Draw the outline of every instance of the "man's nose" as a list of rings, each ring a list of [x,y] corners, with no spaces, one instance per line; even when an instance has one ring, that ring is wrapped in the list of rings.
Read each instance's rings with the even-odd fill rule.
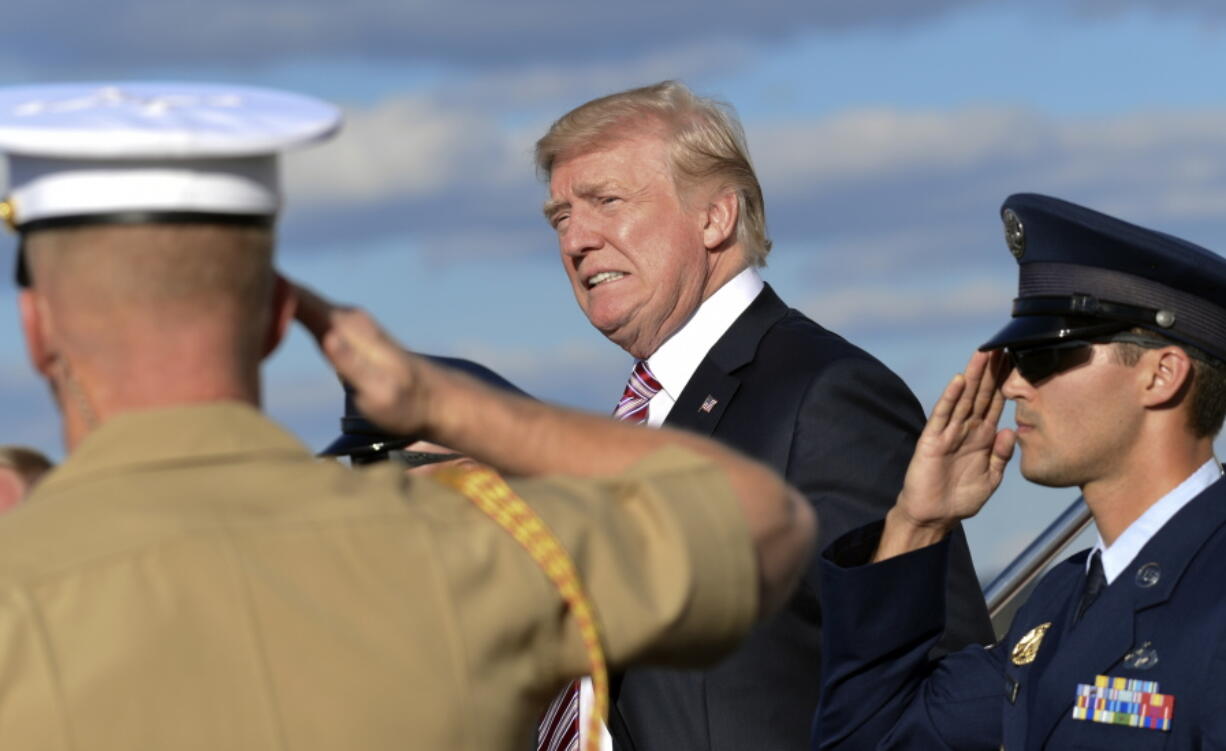
[[[1022,396],[1034,387],[1019,373],[1018,367],[1010,365],[1009,371],[1000,387],[1001,393],[1008,399],[1016,399]]]
[[[599,248],[603,245],[603,239],[601,235],[592,224],[581,217],[572,215],[567,221],[559,237],[561,249],[563,254],[574,257],[580,256],[585,252]]]

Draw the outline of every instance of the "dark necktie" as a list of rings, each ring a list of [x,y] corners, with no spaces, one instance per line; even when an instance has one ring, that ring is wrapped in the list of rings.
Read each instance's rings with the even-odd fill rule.
[[[1077,608],[1074,621],[1078,621],[1107,585],[1105,574],[1101,559],[1101,550],[1096,549],[1091,557],[1083,591]]]

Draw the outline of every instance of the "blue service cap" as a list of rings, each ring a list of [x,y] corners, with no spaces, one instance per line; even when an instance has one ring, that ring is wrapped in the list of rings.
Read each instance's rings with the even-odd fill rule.
[[[341,419],[341,435],[320,452],[319,456],[366,456],[404,447],[416,441],[419,437],[389,433],[366,418],[355,405],[353,387],[342,381],[344,392],[344,413]],[[521,396],[530,396],[490,368],[467,359],[432,355],[421,355],[434,364],[462,372],[494,388]]]
[[[1019,291],[1013,305],[1013,320],[979,348],[985,350],[1031,346],[1060,340],[1093,338],[1140,326],[1197,348],[1221,360],[1226,360],[1226,259],[1213,252],[1173,236],[1147,229],[1063,200],[1036,194],[1016,194],[1006,199],[1001,210],[1007,246],[1019,264]]]

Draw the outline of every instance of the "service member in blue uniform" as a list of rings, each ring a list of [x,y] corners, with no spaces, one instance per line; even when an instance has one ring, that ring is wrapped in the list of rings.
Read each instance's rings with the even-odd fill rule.
[[[814,748],[997,749],[1193,749],[1226,747],[1226,489],[1212,446],[1226,410],[1226,260],[1198,246],[1053,198],[1023,193],[1009,198],[1002,208],[1007,244],[1019,263],[1020,287],[1011,322],[981,348],[944,391],[922,435],[896,504],[882,523],[858,529],[834,542],[823,554],[823,700],[815,721]],[[997,486],[1016,445],[1024,477],[1043,486],[1079,486],[1099,531],[1098,545],[1058,565],[1043,578],[1003,641],[987,649],[972,647],[935,662],[927,654],[942,632],[943,581],[950,528],[978,511]],[[996,429],[1006,399],[1016,402],[1017,429]]]

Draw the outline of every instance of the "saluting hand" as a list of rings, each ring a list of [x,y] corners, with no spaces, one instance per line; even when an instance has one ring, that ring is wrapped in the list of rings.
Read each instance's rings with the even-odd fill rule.
[[[426,428],[428,401],[423,377],[430,366],[421,359],[408,353],[363,310],[334,304],[308,288],[294,284],[298,301],[296,317],[313,335],[321,350],[340,376],[353,388],[358,409],[371,420],[390,433],[415,436]]]
[[[996,430],[1006,400],[997,387],[1004,374],[1004,356],[998,352],[989,353],[975,352],[964,371],[953,378],[938,401],[919,439],[896,504],[889,514],[875,560],[891,557],[939,540],[961,520],[975,515],[1000,484],[1004,469],[1013,452],[1016,436],[1012,429]]]

